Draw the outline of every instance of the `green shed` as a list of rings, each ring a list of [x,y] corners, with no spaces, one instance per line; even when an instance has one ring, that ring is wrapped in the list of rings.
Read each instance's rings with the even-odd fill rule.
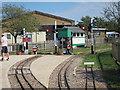
[[[62,29],[58,29],[58,38],[63,38],[61,37],[66,38],[72,37],[71,36],[71,30],[69,29],[66,28]]]

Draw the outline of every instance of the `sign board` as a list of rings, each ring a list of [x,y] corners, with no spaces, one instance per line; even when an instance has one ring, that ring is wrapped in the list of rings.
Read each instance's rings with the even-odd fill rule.
[[[72,46],[67,46],[67,49],[70,49],[71,47]]]
[[[94,62],[84,62],[84,65],[94,65]]]
[[[33,48],[33,51],[37,51],[37,47],[35,45]]]
[[[31,42],[31,38],[28,37],[26,38],[21,39],[24,41],[22,42]]]
[[[47,29],[44,31],[48,32],[53,31],[51,29]]]
[[[86,27],[81,27],[81,29],[89,29]]]

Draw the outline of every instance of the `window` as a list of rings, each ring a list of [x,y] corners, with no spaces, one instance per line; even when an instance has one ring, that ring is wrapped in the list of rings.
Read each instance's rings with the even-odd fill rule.
[[[79,36],[79,33],[77,33],[77,36]]]
[[[100,36],[100,32],[94,32],[94,36]]]
[[[9,34],[7,34],[7,39],[11,39],[11,35]]]
[[[73,33],[74,38],[76,35],[76,33]]]
[[[83,37],[83,33],[81,33],[81,37]]]

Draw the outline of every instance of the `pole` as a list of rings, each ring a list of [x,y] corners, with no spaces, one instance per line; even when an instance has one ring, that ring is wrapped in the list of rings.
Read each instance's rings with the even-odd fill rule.
[[[118,22],[118,27],[119,25],[118,29],[120,30],[120,0],[118,2],[118,17],[119,15]],[[119,36],[120,38],[120,33]]]
[[[56,23],[56,19],[55,21],[55,27],[54,38],[55,50],[55,54],[57,54],[57,47],[56,34],[56,30],[57,26]]]
[[[25,28],[23,28],[23,38],[25,38]],[[26,42],[24,42],[24,54],[25,52],[26,46]]]
[[[91,54],[94,54],[93,45],[93,19],[91,19]]]

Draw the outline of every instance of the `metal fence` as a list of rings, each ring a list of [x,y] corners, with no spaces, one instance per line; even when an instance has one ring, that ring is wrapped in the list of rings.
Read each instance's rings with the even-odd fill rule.
[[[120,62],[120,38],[115,40],[114,41],[112,44],[112,56],[117,60]]]
[[[119,38],[94,38],[94,44],[98,44],[107,43],[111,43],[119,40]],[[86,46],[87,46],[91,45],[91,39],[86,39]]]
[[[49,40],[50,41],[36,43],[29,43],[28,45],[28,49],[29,51],[33,51],[33,47],[36,46],[37,46],[38,50],[50,50],[54,49],[54,41],[52,39],[51,41]],[[16,52],[22,50],[20,51],[24,51],[24,47],[23,43],[21,44],[9,44],[8,47],[8,51],[11,52]]]
[[[103,38],[94,38],[94,43],[100,44],[101,43],[105,43],[105,39]],[[91,44],[91,39],[86,39],[86,46],[92,45]]]

